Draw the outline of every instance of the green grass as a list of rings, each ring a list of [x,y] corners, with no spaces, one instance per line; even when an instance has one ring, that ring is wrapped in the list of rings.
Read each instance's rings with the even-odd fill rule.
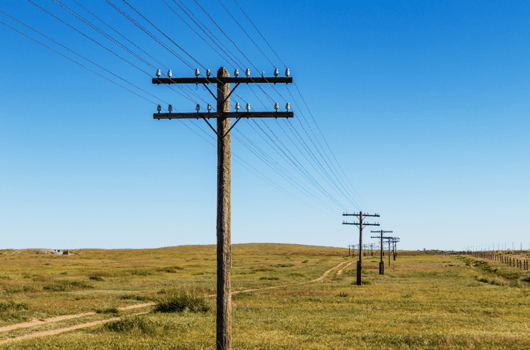
[[[366,259],[363,266],[363,286],[355,286],[356,272],[354,263],[336,277],[337,268],[320,283],[301,284],[321,276],[324,271],[346,260],[347,249],[279,244],[250,244],[233,246],[232,286],[234,291],[264,287],[290,285],[286,287],[235,294],[232,298],[233,349],[391,349],[395,350],[426,349],[501,349],[514,350],[530,348],[530,329],[528,319],[530,312],[530,273],[498,263],[469,257],[438,256],[431,253],[407,255],[401,252],[391,266],[385,265],[385,276],[378,275],[378,258]],[[52,337],[38,338],[2,345],[0,349],[163,349],[215,349],[215,298],[206,296],[215,294],[216,283],[215,246],[187,246],[158,249],[106,251],[102,250],[74,251],[72,256],[47,256],[23,251],[13,260],[3,260],[3,274],[9,278],[1,279],[0,326],[15,323],[29,317],[43,318],[57,315],[109,309],[155,300],[158,311]],[[86,286],[75,285],[59,291],[45,289],[44,285],[62,283],[67,277],[69,281],[87,281]],[[29,286],[27,291],[5,292],[6,285],[14,289]],[[97,317],[115,317],[114,312],[100,312]],[[89,280],[89,276],[104,276],[103,281]],[[43,261],[51,264],[44,268]],[[133,271],[148,271],[139,274]]]
[[[166,313],[187,311],[192,312],[208,312],[211,308],[211,302],[204,296],[194,294],[187,291],[178,291],[174,292],[168,293],[163,297],[159,298],[155,307],[154,308],[154,312]]]

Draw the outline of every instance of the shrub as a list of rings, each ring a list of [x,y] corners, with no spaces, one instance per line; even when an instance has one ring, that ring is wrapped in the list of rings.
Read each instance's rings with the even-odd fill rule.
[[[289,276],[296,277],[305,277],[305,275],[304,274],[295,272],[296,273],[290,273]]]
[[[100,276],[90,276],[89,279],[91,280],[100,281],[104,281],[104,279]]]
[[[156,323],[144,317],[131,317],[121,320],[119,320],[106,323],[103,327],[109,331],[121,333],[141,333],[149,335],[155,335],[157,332],[157,327]]]
[[[260,277],[260,280],[279,280],[279,278],[277,277]]]
[[[84,289],[93,288],[92,286],[80,281],[58,281],[56,282],[46,283],[43,288],[46,290],[53,291],[65,291],[75,289]]]
[[[164,297],[157,300],[158,304],[154,307],[154,312],[161,312],[165,313],[174,312],[182,312],[186,310],[193,312],[206,312],[211,309],[210,302],[203,296],[195,295],[185,291],[179,291],[181,292],[172,293],[168,294]]]
[[[148,297],[136,294],[125,294],[120,297],[120,299],[125,300],[136,300],[140,301],[149,300],[149,298]]]
[[[344,292],[340,292],[338,295],[338,297],[348,297],[349,295],[348,293]]]
[[[28,310],[29,309],[29,305],[25,303],[17,303],[13,301],[9,301],[5,302],[1,301],[3,302],[0,302],[0,313],[2,313],[12,311]]]
[[[152,272],[151,272],[147,270],[134,270],[130,272],[132,273],[130,274],[143,276],[152,275]]]
[[[157,271],[162,272],[172,273],[176,273],[178,269],[179,270],[183,270],[184,268],[179,266],[176,266],[172,267],[167,267],[158,269]]]
[[[289,263],[285,263],[287,264],[280,264],[272,265],[270,266],[277,267],[291,267],[296,265]]]
[[[118,314],[119,312],[119,310],[115,307],[108,307],[104,308],[98,309],[97,308],[96,313],[100,313],[107,314],[109,313],[114,314]]]
[[[26,285],[22,287],[25,292],[33,292],[39,290],[39,286],[37,285]]]
[[[308,261],[309,260],[306,260],[302,261],[302,263],[307,263]]]
[[[21,291],[22,291],[22,289],[21,287],[6,285],[3,286],[5,293],[12,294],[17,293]]]

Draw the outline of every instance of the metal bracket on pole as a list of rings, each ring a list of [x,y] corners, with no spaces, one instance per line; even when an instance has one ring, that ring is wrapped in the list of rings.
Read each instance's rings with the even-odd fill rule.
[[[219,136],[217,132],[212,126],[206,118],[202,117],[202,118],[214,132],[215,134]]]
[[[204,82],[203,85],[210,93],[214,98],[215,100],[216,98],[216,97],[207,86]]]
[[[230,128],[223,136],[223,138],[229,134],[230,132],[241,119],[243,117],[239,117],[237,120]]]
[[[226,102],[231,95],[240,84],[241,83],[237,83],[237,84],[230,92],[223,102],[223,103]]]

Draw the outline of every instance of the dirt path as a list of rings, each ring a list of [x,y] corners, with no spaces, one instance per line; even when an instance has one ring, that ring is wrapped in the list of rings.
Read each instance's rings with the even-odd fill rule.
[[[351,261],[344,266],[338,271],[336,275],[337,277],[341,276],[344,270],[356,261],[354,260]]]
[[[52,330],[43,331],[37,332],[14,338],[4,340],[0,341],[0,345],[10,342],[19,341],[33,338],[53,335],[57,335],[63,333],[75,330],[89,327],[105,323],[122,319],[126,317],[135,316],[145,314],[149,312],[138,313],[124,316],[120,317],[116,317],[104,320],[94,321],[73,326]],[[78,316],[76,315],[70,315],[73,316]]]
[[[87,312],[89,313],[84,313],[72,315],[67,315],[55,317],[43,320],[44,321],[38,320],[33,320],[28,322],[6,326],[0,329],[0,333],[7,332],[17,329],[26,328],[48,324],[62,321],[71,319],[84,317],[94,315],[97,313],[93,312]],[[151,306],[155,304],[151,302],[152,303],[146,303],[142,304],[132,305],[125,307],[117,308],[122,311]]]
[[[321,281],[331,273],[334,269],[338,268],[347,263],[349,261],[345,261],[331,268],[326,271],[319,277],[313,280],[297,283],[284,285],[267,287],[262,288],[250,289],[232,292],[232,295],[235,294],[260,290],[264,290],[275,289],[279,288],[288,287],[313,283]],[[351,261],[347,266],[352,263]],[[216,296],[214,295],[209,295],[212,296]]]
[[[0,341],[0,345],[10,342],[19,341],[27,339],[45,336],[61,334],[62,333],[93,326],[121,319],[127,317],[145,314],[148,312],[140,313],[91,322],[80,324],[73,326],[52,330],[37,332],[14,338],[7,339]],[[94,312],[89,312],[72,315],[67,315],[46,319],[42,321],[38,320],[2,327],[0,333],[7,332],[18,329],[31,327],[48,324],[70,319],[79,318],[97,314]],[[323,280],[335,269],[342,267],[337,273],[337,276],[341,274],[343,270],[353,263],[355,261],[344,261],[326,271],[319,277],[313,280],[298,283],[260,288],[244,290],[232,292],[234,294],[261,290],[265,290],[302,285],[318,282]],[[151,302],[142,304],[132,305],[126,307],[118,308],[120,310],[128,310],[150,306],[154,305],[156,303]],[[213,297],[216,295],[209,295],[209,297]]]

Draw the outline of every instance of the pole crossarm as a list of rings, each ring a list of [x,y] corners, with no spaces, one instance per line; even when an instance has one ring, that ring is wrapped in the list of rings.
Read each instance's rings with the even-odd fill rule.
[[[353,216],[360,217],[362,215],[364,217],[380,217],[380,214],[376,213],[377,214],[359,213],[343,213],[342,216]]]
[[[287,84],[289,83],[293,83],[293,77],[191,77],[187,78],[152,78],[152,84],[198,84],[215,84],[219,83],[221,84],[234,83],[238,84],[243,83],[249,84],[250,83],[273,83],[271,84],[283,83]]]
[[[211,113],[196,113],[154,113],[152,118],[157,120],[164,119],[207,119],[214,118],[212,119],[233,118],[288,118],[294,118],[294,112],[239,112],[219,113],[215,112]]]
[[[354,223],[344,222],[341,224],[346,225],[354,225],[371,226],[380,226],[380,224],[378,223]]]

